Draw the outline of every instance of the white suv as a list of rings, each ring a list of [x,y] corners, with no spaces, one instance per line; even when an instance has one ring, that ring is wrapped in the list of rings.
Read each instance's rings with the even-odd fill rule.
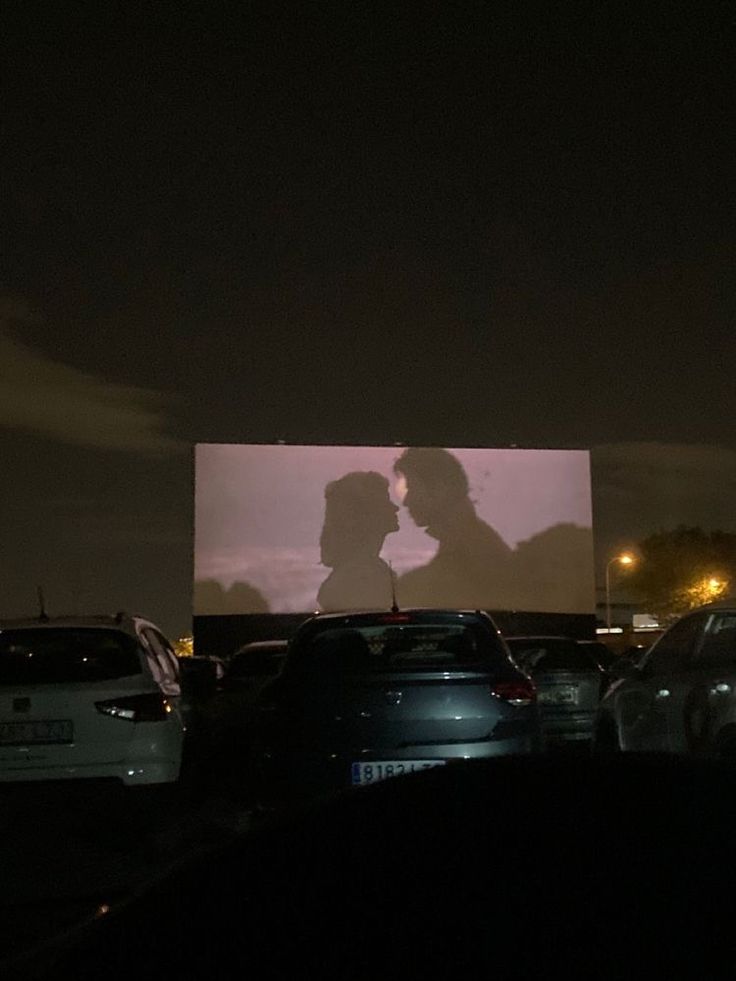
[[[172,783],[179,778],[185,738],[187,707],[182,701],[178,660],[169,641],[155,625],[142,617],[124,615],[47,618],[0,621],[0,782],[84,778],[115,778],[130,786]]]

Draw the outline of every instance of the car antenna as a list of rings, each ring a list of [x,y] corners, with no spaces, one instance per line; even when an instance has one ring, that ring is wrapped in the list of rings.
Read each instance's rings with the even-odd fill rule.
[[[399,607],[397,603],[396,592],[396,579],[390,559],[388,565],[391,584],[392,603],[391,610],[392,613],[399,613]]]
[[[37,591],[39,606],[39,615],[38,619],[42,622],[48,622],[49,618],[45,606],[45,600],[42,585],[37,585]]]

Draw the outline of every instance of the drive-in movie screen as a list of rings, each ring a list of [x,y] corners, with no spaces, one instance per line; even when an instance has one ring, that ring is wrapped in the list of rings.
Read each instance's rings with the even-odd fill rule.
[[[196,452],[194,615],[287,613],[419,607],[590,613],[594,610],[593,553],[589,452],[580,450],[275,445],[198,444]]]

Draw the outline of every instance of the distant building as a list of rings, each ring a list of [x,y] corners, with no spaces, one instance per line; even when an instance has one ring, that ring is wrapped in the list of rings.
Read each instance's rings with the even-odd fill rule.
[[[599,639],[603,640],[619,654],[633,646],[648,646],[661,635],[663,629],[651,615],[642,610],[640,601],[621,589],[617,589],[616,602],[612,598],[610,604],[611,632],[610,636],[606,636],[607,622],[607,609],[605,587],[599,587],[596,591],[596,620]]]

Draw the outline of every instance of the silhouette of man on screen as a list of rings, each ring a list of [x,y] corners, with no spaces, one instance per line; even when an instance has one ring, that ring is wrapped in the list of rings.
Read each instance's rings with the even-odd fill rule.
[[[386,535],[398,530],[398,508],[389,498],[389,481],[380,473],[355,471],[328,484],[325,489],[325,516],[320,540],[321,562],[332,570],[320,587],[317,599],[321,610],[376,609],[390,609],[392,602],[392,572],[380,555]]]
[[[407,448],[394,464],[394,471],[403,478],[406,488],[403,503],[417,526],[425,529],[427,534],[439,542],[435,556],[425,565],[409,571],[399,578],[397,595],[400,606],[502,609],[514,607],[513,552],[497,532],[478,516],[469,495],[469,483],[464,469],[455,456],[444,448]]]

